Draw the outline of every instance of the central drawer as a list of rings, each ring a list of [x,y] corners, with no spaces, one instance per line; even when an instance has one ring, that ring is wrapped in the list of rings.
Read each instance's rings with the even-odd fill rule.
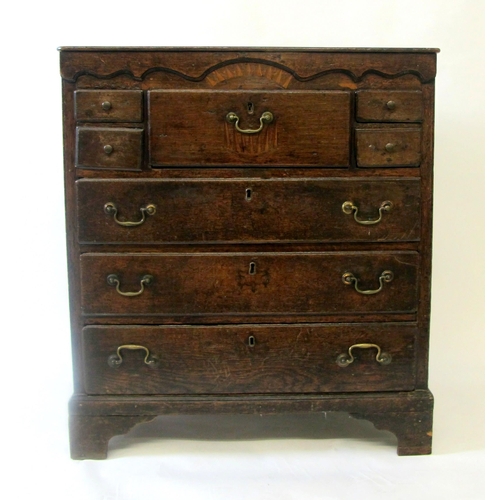
[[[194,327],[190,326],[171,327],[93,326],[85,327],[83,333],[85,390],[89,394],[137,394],[294,393],[390,391],[411,390],[415,387],[415,342],[417,330],[414,324],[388,324],[382,325],[351,324],[321,325],[274,325]]]
[[[249,165],[272,166],[324,166],[349,167],[351,96],[349,91],[268,91],[162,90],[153,90],[148,92],[149,119],[150,161],[153,166],[212,166],[219,165],[232,166]]]
[[[248,179],[240,180],[108,180],[82,179],[77,182],[78,234],[80,243],[198,243],[323,242],[366,241],[418,241],[420,236],[420,179],[409,179],[393,180],[305,179],[283,180],[279,179],[267,180]]]
[[[417,307],[417,282],[419,257],[417,252],[347,252],[263,253],[213,253],[183,254],[169,253],[85,254],[81,256],[83,313],[88,315],[151,316],[197,315],[300,314],[414,312]]]

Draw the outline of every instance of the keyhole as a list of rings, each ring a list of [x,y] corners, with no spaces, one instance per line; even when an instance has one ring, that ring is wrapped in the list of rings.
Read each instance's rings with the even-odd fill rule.
[[[251,262],[249,266],[249,274],[251,275],[255,275],[256,273],[256,264],[253,262]]]
[[[248,102],[247,104],[247,108],[248,114],[253,114],[254,112],[254,104],[252,102]]]
[[[250,201],[252,196],[252,190],[251,188],[247,188],[245,191],[245,197],[246,201]]]
[[[249,347],[254,347],[256,343],[255,337],[252,335],[251,334],[248,338],[248,343]]]

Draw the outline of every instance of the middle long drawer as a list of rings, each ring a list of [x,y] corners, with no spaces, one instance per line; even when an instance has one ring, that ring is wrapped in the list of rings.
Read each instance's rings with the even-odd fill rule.
[[[337,242],[418,241],[420,237],[420,179],[357,180],[337,178],[333,179],[297,179],[187,180],[104,180],[82,179],[77,182],[78,210],[78,235],[80,243],[132,243],[136,244],[159,243],[214,243],[315,242]]]
[[[82,306],[84,315],[159,316],[281,314],[377,313],[414,312],[417,308],[417,283],[419,256],[417,252],[326,252],[188,253],[94,253],[81,255],[82,281]]]

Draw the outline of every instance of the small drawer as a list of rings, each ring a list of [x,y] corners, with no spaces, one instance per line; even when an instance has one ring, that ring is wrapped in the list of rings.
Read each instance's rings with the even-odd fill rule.
[[[82,122],[142,122],[143,116],[142,91],[138,90],[124,91],[120,91],[108,90],[104,91],[98,90],[79,90],[75,92],[75,117],[77,121]]]
[[[105,243],[194,243],[199,244],[289,242],[338,242],[359,241],[363,242],[416,241],[420,239],[420,179],[355,180],[343,178],[330,179],[281,179],[265,180],[249,179],[227,180],[220,179],[142,180],[120,180],[82,179],[77,182],[78,236],[80,243],[94,244]]]
[[[356,117],[359,122],[421,122],[423,119],[423,103],[421,91],[383,91],[361,90],[356,93]]]
[[[349,167],[351,93],[344,91],[229,91],[152,90],[148,95],[150,134],[151,164],[158,167],[185,165],[198,166],[227,166],[256,165],[260,166]]]
[[[77,149],[76,166],[80,168],[124,170],[141,170],[142,164],[142,153],[143,133],[143,129],[127,128],[109,128],[87,127],[77,127]]]
[[[362,167],[416,167],[420,165],[421,159],[421,130],[412,128],[401,128],[399,129],[391,128],[375,129],[356,129],[357,166]]]
[[[418,331],[414,324],[380,324],[272,325],[195,327],[189,326],[88,326],[83,329],[84,371],[84,386],[87,394],[168,394],[315,393],[383,391],[409,391],[415,388],[415,341]]]
[[[381,313],[414,313],[417,308],[417,280],[419,265],[418,252],[337,252],[283,253],[259,252],[255,253],[115,253],[85,254],[81,256],[83,313],[87,315],[152,316],[205,316],[292,315],[311,314],[315,315]]]

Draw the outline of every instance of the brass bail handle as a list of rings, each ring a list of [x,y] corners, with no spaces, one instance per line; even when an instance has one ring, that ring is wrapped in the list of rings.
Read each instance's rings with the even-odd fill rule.
[[[124,292],[120,290],[120,280],[116,274],[111,274],[107,276],[107,283],[111,286],[115,286],[116,290],[120,295],[128,297],[132,297],[140,295],[145,291],[145,285],[150,285],[153,279],[153,276],[149,275],[145,275],[141,278],[140,285],[140,290],[136,292]]]
[[[121,350],[125,349],[130,350],[144,350],[145,352],[144,363],[147,365],[152,366],[156,364],[157,362],[156,358],[150,356],[150,352],[148,348],[140,345],[130,344],[125,344],[127,345],[122,345],[117,348],[116,354],[112,354],[108,359],[108,363],[110,367],[115,368],[119,367],[123,363],[123,359],[121,354]]]
[[[260,132],[263,130],[264,124],[270,124],[274,119],[273,113],[266,111],[260,116],[260,127],[257,129],[240,129],[239,124],[240,117],[234,112],[230,112],[226,115],[226,119],[228,123],[234,123],[235,127],[237,131],[243,134],[255,134]]]
[[[374,220],[367,219],[363,220],[358,218],[357,214],[359,209],[352,201],[347,201],[342,204],[342,211],[346,214],[353,214],[353,218],[358,224],[365,225],[371,225],[378,224],[382,219],[383,213],[391,211],[393,207],[393,203],[390,201],[386,201],[382,202],[378,210],[379,214],[378,218]]]
[[[146,215],[153,216],[156,212],[156,206],[152,204],[149,204],[145,207],[141,207],[140,210],[142,217],[139,221],[122,221],[118,220],[118,210],[116,206],[113,202],[109,202],[104,205],[104,210],[106,214],[113,215],[115,222],[121,226],[130,227],[138,226],[144,223],[146,219]]]
[[[393,272],[389,270],[385,270],[379,277],[379,281],[380,285],[378,289],[374,290],[363,290],[359,289],[358,284],[358,278],[354,276],[354,274],[350,272],[343,273],[342,279],[343,283],[347,285],[354,285],[355,290],[359,293],[365,295],[371,295],[376,294],[382,291],[384,283],[392,282],[394,276]]]
[[[374,348],[377,349],[376,361],[382,365],[387,365],[391,363],[392,358],[389,353],[382,352],[380,347],[376,344],[368,343],[361,343],[359,344],[355,344],[350,346],[347,353],[340,354],[337,358],[336,363],[341,367],[346,367],[354,361],[354,357],[352,353],[352,350],[357,348],[362,349]]]

